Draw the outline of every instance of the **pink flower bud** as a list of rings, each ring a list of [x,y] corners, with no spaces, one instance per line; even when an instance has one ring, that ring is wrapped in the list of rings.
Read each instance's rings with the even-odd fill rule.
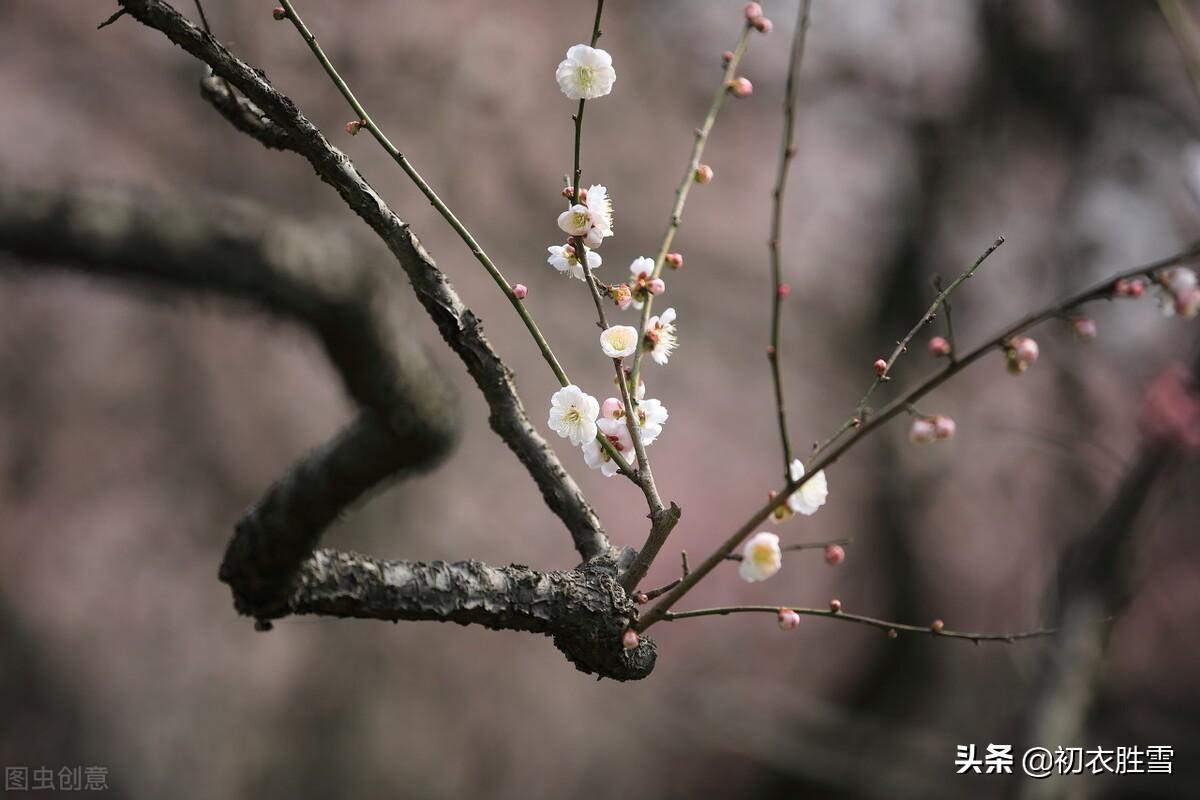
[[[898,633],[895,628],[890,628],[887,633],[887,637],[892,640],[898,639]]]
[[[743,98],[751,95],[753,91],[753,85],[749,80],[743,77],[739,77],[727,82],[726,86],[729,92],[736,97]]]
[[[753,23],[755,19],[762,16],[763,12],[762,6],[757,2],[749,2],[744,7],[744,13],[747,21]]]
[[[353,136],[358,134],[365,123],[361,120],[351,120],[345,124],[345,130],[349,135]]]
[[[615,304],[622,310],[628,308],[632,302],[632,292],[628,284],[620,284],[609,288],[611,296]]]
[[[642,605],[648,603],[650,598],[646,593],[639,592],[634,595],[634,599],[637,604]]]
[[[665,257],[665,263],[673,269],[678,269],[682,267],[683,263],[683,256],[677,252],[670,252]],[[711,178],[711,168],[707,171]],[[707,179],[699,182],[706,183]],[[707,167],[702,166],[702,168],[707,169]],[[698,168],[697,173],[701,170]]]
[[[837,598],[833,598],[830,602],[829,607],[832,612],[837,613],[841,611],[842,607],[841,601]]]
[[[844,562],[846,555],[843,547],[836,544],[831,544],[826,547],[824,557],[827,564],[831,566],[837,566]]]
[[[1096,338],[1098,330],[1096,324],[1092,319],[1085,317],[1076,317],[1071,320],[1070,324],[1073,332],[1076,338],[1082,341],[1087,341]]]
[[[650,293],[657,295],[662,294],[665,290],[665,282],[660,278],[655,278],[647,282],[647,288]]]
[[[773,24],[772,21],[764,16],[760,16],[751,22],[759,33],[767,34],[771,32],[773,28]]]
[[[785,283],[781,283],[776,287],[776,291],[777,295],[780,299],[786,299],[790,294],[790,286]]]
[[[524,285],[519,283],[512,286],[512,290],[515,297],[519,300],[523,300],[528,294],[528,288]]]
[[[942,632],[944,628],[944,624],[943,620],[939,619],[935,619],[930,623],[930,628],[934,633],[938,633]]]
[[[873,368],[876,375],[881,377],[887,372],[887,362],[881,358],[874,361]]]
[[[699,164],[694,172],[693,177],[696,183],[703,184],[710,183],[714,176],[714,173],[711,167],[706,164]]]
[[[930,339],[928,346],[930,353],[935,356],[940,357],[948,356],[951,351],[951,347],[949,341],[945,338],[941,336],[935,336]]]
[[[286,10],[282,6],[278,6],[272,9],[272,14],[273,18],[277,21],[281,21],[287,18],[287,14]]]
[[[631,629],[627,629],[622,636],[622,647],[626,650],[632,650],[637,648],[639,644],[639,638],[637,633]]]
[[[569,200],[574,198],[574,187],[569,185],[563,188],[561,192],[562,197]]]
[[[766,351],[769,357],[772,357],[777,353],[775,345],[767,345]]]
[[[619,398],[613,397],[609,397],[603,403],[601,407],[601,415],[605,418],[615,419],[623,416],[624,407],[622,402]]]
[[[1028,365],[1036,362],[1039,354],[1039,348],[1035,340],[1029,337],[1019,337],[1012,342],[1012,348],[1017,359],[1024,364]]]
[[[794,630],[800,625],[800,615],[791,609],[787,608],[780,608],[776,619],[781,630]]]
[[[919,418],[914,421],[910,430],[910,440],[916,444],[923,444],[932,442],[937,438],[935,425],[929,418]]]
[[[1131,298],[1139,298],[1144,294],[1146,287],[1146,283],[1143,279],[1135,278],[1128,282],[1128,293]]]
[[[723,66],[727,66],[734,58],[734,53],[730,51],[724,51],[722,55],[722,62]]]
[[[942,415],[935,415],[932,420],[936,439],[940,440],[952,438],[956,431],[956,425],[953,419]]]

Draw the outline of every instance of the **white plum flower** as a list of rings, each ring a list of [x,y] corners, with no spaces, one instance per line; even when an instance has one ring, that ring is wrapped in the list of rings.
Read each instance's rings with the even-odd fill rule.
[[[584,273],[583,264],[577,256],[575,249],[572,245],[558,245],[548,247],[549,256],[547,262],[561,273],[568,274],[577,279],[582,281],[586,280]],[[593,251],[585,248],[585,258],[588,268],[593,270],[602,265],[602,257]]]
[[[652,316],[647,322],[647,326],[644,334],[645,346],[655,362],[661,365],[667,364],[671,354],[678,345],[678,340],[675,323],[676,313],[673,307],[665,310],[662,315]]]
[[[824,471],[821,470],[807,480],[788,498],[787,505],[792,511],[805,515],[812,515],[826,502],[828,494],[827,482]],[[790,466],[790,474],[793,481],[804,475],[804,465],[798,460],[793,460]]]
[[[616,325],[608,328],[600,334],[601,347],[605,355],[611,358],[621,358],[632,355],[636,351],[639,341],[638,332],[636,328],[626,325]]]
[[[572,444],[579,446],[595,439],[597,432],[596,420],[599,414],[599,403],[595,398],[585,393],[577,386],[571,384],[552,394],[548,425],[562,437],[570,440]]]
[[[779,536],[766,532],[759,532],[746,541],[742,551],[742,558],[739,568],[740,577],[749,582],[765,581],[781,569],[782,554],[779,544]]]
[[[585,201],[588,215],[589,229],[583,234],[585,243],[592,248],[598,248],[602,243],[603,239],[613,236],[613,210],[612,201],[605,185],[593,185],[588,188]]]
[[[641,309],[650,293],[648,287],[653,275],[654,267],[654,260],[646,257],[638,257],[630,264],[630,286],[633,299],[631,304],[637,309]]]
[[[644,445],[651,445],[662,432],[663,425],[669,417],[667,410],[663,404],[657,399],[641,400],[637,406],[638,425],[640,438]]]
[[[583,44],[577,44],[569,49],[566,54],[566,59],[559,64],[556,71],[556,79],[560,88],[567,97],[573,100],[590,100],[605,96],[611,92],[616,76],[611,57],[605,50],[593,48]]]
[[[558,216],[557,223],[560,229],[571,236],[583,236],[588,233],[590,226],[590,216],[587,206],[580,204],[575,204]]]
[[[645,400],[638,398],[636,409],[637,418],[635,423],[639,431],[639,437],[644,445],[648,446],[654,442],[662,432],[663,425],[669,417],[668,411],[662,403],[656,399]],[[619,398],[611,397],[604,401],[601,408],[601,417],[611,419],[622,420],[626,417],[623,403]]]
[[[597,424],[601,433],[606,437],[615,450],[619,452],[632,468],[636,468],[637,459],[629,432],[624,420],[605,417],[599,420]],[[605,477],[611,477],[619,472],[619,467],[616,461],[612,459],[597,439],[593,438],[582,447],[585,461],[589,467],[600,470]]]

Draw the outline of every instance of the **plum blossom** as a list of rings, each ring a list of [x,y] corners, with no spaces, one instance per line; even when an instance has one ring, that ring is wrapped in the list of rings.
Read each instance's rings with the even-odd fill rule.
[[[581,281],[585,280],[583,265],[578,258],[574,246],[568,245],[551,246],[547,248],[550,255],[547,262],[561,273],[568,274]],[[602,265],[602,259],[600,255],[585,247],[585,258],[588,268],[593,270]]]
[[[806,481],[788,498],[787,505],[794,512],[806,515],[812,515],[826,502],[828,494],[828,487],[824,471],[820,470]],[[797,480],[804,475],[805,470],[803,464],[798,459],[792,461],[789,470],[792,481]]]
[[[601,434],[605,436],[616,451],[622,455],[632,468],[636,468],[636,456],[628,429],[624,421],[611,418],[601,418],[596,424]],[[605,477],[611,477],[619,472],[619,465],[609,455],[597,439],[594,438],[584,444],[583,451],[586,464],[593,469],[599,469]]]
[[[739,575],[748,582],[765,581],[781,569],[782,554],[779,544],[779,536],[766,532],[759,532],[746,541],[742,551],[742,558],[739,568]]]
[[[587,197],[584,201],[573,205],[559,215],[557,222],[559,228],[570,236],[581,237],[587,246],[594,249],[599,247],[604,239],[613,235],[613,215],[612,202],[604,185],[592,185],[581,195],[581,199]]]
[[[661,294],[665,289],[665,283],[661,280],[653,277],[655,263],[652,258],[640,257],[631,262],[630,269],[631,278],[629,287],[632,295],[632,304],[635,309],[641,309],[650,294]]]
[[[600,338],[601,347],[605,355],[612,359],[621,358],[632,355],[636,351],[639,341],[638,330],[632,326],[624,325],[616,325],[608,328],[601,333]]]
[[[556,79],[560,88],[567,97],[573,100],[591,100],[608,95],[612,90],[616,77],[610,54],[602,49],[598,49],[582,44],[577,44],[568,49],[565,59],[556,68]]]
[[[597,425],[596,420],[599,413],[599,403],[595,398],[583,392],[578,386],[571,384],[552,394],[548,425],[563,438],[568,438],[573,445],[580,446],[587,442],[594,441],[597,434]]]
[[[679,344],[675,325],[676,313],[673,307],[665,310],[662,315],[656,315],[649,318],[644,335],[644,348],[648,350],[653,360],[660,365],[666,365],[671,354]]]
[[[663,425],[669,417],[666,407],[658,399],[650,399],[646,400],[639,398],[635,409],[637,418],[635,423],[639,432],[639,437],[644,445],[648,446],[654,442],[662,432]],[[625,416],[624,406],[621,400],[615,397],[610,397],[602,403],[601,417],[619,420],[623,420]],[[644,383],[642,387],[644,395]]]

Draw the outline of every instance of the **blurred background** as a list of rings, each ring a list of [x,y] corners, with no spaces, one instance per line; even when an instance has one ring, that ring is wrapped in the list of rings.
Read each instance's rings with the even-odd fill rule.
[[[1178,465],[1153,487],[1132,537],[1134,597],[1115,625],[1080,742],[1029,742],[1055,640],[974,646],[809,618],[787,635],[765,614],[658,625],[659,665],[647,681],[623,685],[582,676],[542,637],[445,625],[287,619],[265,634],[236,614],[216,568],[236,519],[291,463],[349,421],[354,411],[319,345],[306,330],[235,303],[145,291],[0,254],[0,764],[30,766],[106,765],[112,797],[358,797],[1003,797],[1027,790],[1015,776],[953,776],[956,745],[1174,746],[1174,775],[1088,777],[1060,785],[1067,797],[1200,797],[1200,589],[1196,461]],[[842,423],[871,380],[870,364],[908,330],[932,299],[931,276],[958,274],[1001,232],[1008,241],[953,300],[959,344],[980,342],[1020,315],[1119,270],[1174,254],[1200,235],[1185,157],[1200,125],[1200,103],[1157,3],[1111,0],[815,0],[801,80],[797,148],[785,218],[784,372],[798,453]],[[1038,627],[1053,617],[1061,554],[1093,525],[1140,444],[1135,415],[1144,386],[1172,360],[1187,358],[1200,328],[1162,315],[1152,298],[1094,305],[1099,338],[1079,344],[1062,323],[1038,329],[1042,360],[1018,378],[993,354],[920,403],[959,422],[954,441],[915,448],[899,419],[830,468],[828,506],[776,529],[787,543],[853,536],[845,565],[827,567],[818,551],[788,554],[783,572],[765,584],[742,583],[733,565],[707,579],[680,607],[746,603],[824,607],[836,595],[847,610],[920,625],[940,616],[953,630],[1012,631]],[[586,3],[372,2],[303,5],[299,10],[372,115],[471,229],[510,279],[530,286],[528,305],[576,382],[604,398],[612,368],[597,352],[587,291],[545,265],[571,157],[573,108],[552,79],[565,48],[588,37],[594,7]],[[767,360],[769,202],[781,139],[781,103],[796,2],[765,2],[775,32],[753,37],[742,68],[755,93],[727,103],[705,153],[716,179],[693,190],[676,243],[686,266],[665,276],[683,342],[668,367],[647,366],[649,392],[668,406],[671,420],[651,453],[661,492],[683,506],[683,519],[648,582],[676,578],[680,548],[698,558],[734,530],[779,482],[780,460]],[[26,185],[112,185],[178,198],[227,195],[359,242],[367,258],[389,255],[298,156],[267,151],[222,121],[197,95],[203,66],[129,17],[97,32],[104,4],[7,0],[0,7],[0,181]],[[612,96],[589,106],[584,137],[584,181],[607,184],[616,204],[616,236],[604,245],[600,280],[620,281],[632,259],[656,251],[693,138],[742,22],[742,2],[609,1],[602,28],[619,76]],[[462,445],[441,469],[397,485],[349,514],[325,541],[384,557],[526,563],[541,569],[570,569],[577,555],[522,467],[488,427],[482,397],[411,298],[411,329],[461,389]],[[296,100],[419,235],[513,369],[531,418],[540,425],[555,381],[507,303],[439,216],[369,137],[341,133],[350,113],[291,26],[271,20],[271,2],[205,1],[214,34]],[[639,546],[646,528],[642,496],[629,482],[605,479],[565,445],[559,451],[619,545]],[[921,346],[902,359],[880,401],[938,367]]]

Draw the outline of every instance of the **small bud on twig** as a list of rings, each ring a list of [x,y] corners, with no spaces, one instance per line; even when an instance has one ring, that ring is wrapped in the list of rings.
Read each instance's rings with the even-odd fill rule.
[[[273,18],[277,21],[281,21],[286,19],[288,15],[286,9],[281,6],[276,6],[278,7],[273,8],[272,13]]]
[[[711,167],[706,164],[699,164],[694,172],[693,177],[696,183],[703,184],[710,183],[714,176],[714,173]]]
[[[930,625],[930,629],[935,633],[940,633],[944,628],[944,624],[943,620],[939,619],[934,619]]]
[[[837,566],[844,562],[846,557],[845,551],[843,547],[835,544],[831,544],[826,547],[824,557],[827,564],[831,566]]]
[[[365,124],[364,120],[351,120],[345,124],[345,130],[350,136],[356,136]]]
[[[1092,319],[1085,317],[1074,317],[1070,323],[1072,331],[1076,338],[1081,341],[1089,341],[1097,337],[1098,332],[1096,324]]]
[[[639,644],[639,638],[637,633],[631,629],[627,629],[622,636],[622,647],[626,650],[632,650],[637,648]]]
[[[790,294],[790,286],[785,283],[781,283],[776,288],[777,295],[781,300],[787,298]]]
[[[787,608],[780,608],[777,615],[777,623],[781,630],[793,630],[799,626],[800,622],[800,615],[791,609]]]
[[[665,263],[673,269],[678,269],[682,267],[683,263],[683,256],[677,252],[670,252],[665,257]]]
[[[772,21],[764,16],[760,16],[751,22],[757,31],[763,34],[767,34],[771,32],[773,28],[773,25]]]
[[[763,15],[763,7],[757,2],[747,2],[744,7],[744,13],[747,21],[753,23],[755,19]]]
[[[734,53],[731,51],[724,51],[722,55],[722,65],[727,66],[731,63],[734,57]]]
[[[829,605],[831,612],[836,613],[840,612],[842,608],[842,605],[840,600],[836,598],[832,598]]]
[[[729,93],[736,97],[743,98],[751,95],[753,91],[753,84],[747,79],[743,77],[738,77],[727,82],[726,86]]]
[[[874,361],[873,368],[877,376],[883,377],[887,370],[887,362],[881,358]]]
[[[519,283],[512,286],[512,290],[515,297],[519,300],[523,300],[528,294],[528,288],[524,285]]]

